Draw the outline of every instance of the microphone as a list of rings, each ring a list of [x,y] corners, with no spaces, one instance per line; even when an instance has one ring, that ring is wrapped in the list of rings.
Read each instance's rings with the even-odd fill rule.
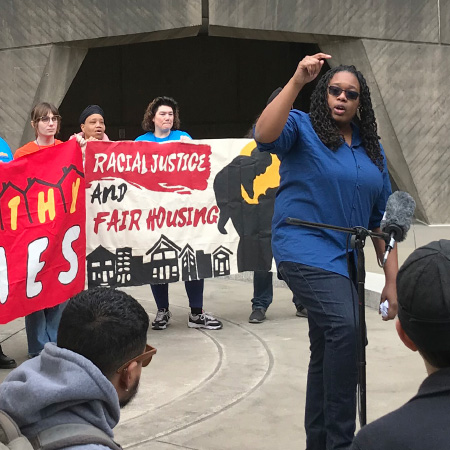
[[[381,229],[390,236],[389,242],[386,242],[386,249],[383,260],[383,267],[386,262],[390,252],[394,247],[396,242],[402,242],[406,237],[407,232],[410,228],[416,205],[415,201],[408,193],[401,191],[395,191],[388,199],[385,212],[381,224]]]

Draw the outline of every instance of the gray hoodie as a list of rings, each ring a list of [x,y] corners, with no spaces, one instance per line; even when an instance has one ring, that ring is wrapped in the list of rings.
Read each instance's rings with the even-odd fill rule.
[[[117,392],[111,383],[91,361],[76,353],[57,347],[54,343],[46,344],[40,356],[25,362],[11,372],[0,386],[0,410],[4,411],[14,419],[25,436],[33,437],[40,431],[55,425],[70,423],[91,424],[113,437],[113,429],[118,423],[120,416],[120,410]],[[87,445],[69,447],[73,449],[98,450],[108,448],[104,446],[91,444]]]

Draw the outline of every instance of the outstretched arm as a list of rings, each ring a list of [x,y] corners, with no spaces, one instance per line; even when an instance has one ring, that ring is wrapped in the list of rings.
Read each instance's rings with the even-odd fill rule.
[[[270,143],[276,140],[280,135],[288,118],[288,116],[294,102],[304,85],[314,80],[318,75],[323,65],[325,60],[331,58],[330,54],[318,53],[311,56],[307,56],[301,60],[293,76],[285,86],[277,97],[270,103],[266,107],[257,121],[255,129],[255,140],[262,143]]]

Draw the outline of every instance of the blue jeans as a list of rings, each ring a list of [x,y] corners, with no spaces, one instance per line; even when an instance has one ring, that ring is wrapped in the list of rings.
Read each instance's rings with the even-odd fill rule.
[[[64,303],[32,313],[25,317],[25,323],[28,346],[28,354],[31,356],[37,356],[43,349],[45,344],[49,342],[56,342],[59,323],[65,306],[65,301]]]
[[[185,287],[189,300],[189,304],[191,308],[203,308],[203,301],[204,279],[197,280],[185,281]],[[169,284],[165,283],[166,284],[151,284],[151,289],[158,309],[169,309],[169,298],[168,294]]]
[[[262,309],[267,310],[273,300],[273,276],[272,272],[262,271],[255,271],[253,277],[253,281],[254,291],[252,301],[252,309]],[[295,304],[296,308],[303,307],[302,303],[294,294],[292,302]]]
[[[307,450],[346,449],[352,443],[356,424],[357,349],[358,309],[358,297],[354,284],[346,277],[317,268],[290,262],[281,262],[278,268],[279,272],[290,288],[301,300],[308,312],[310,347],[311,354],[308,372],[305,414],[305,425],[307,441]]]

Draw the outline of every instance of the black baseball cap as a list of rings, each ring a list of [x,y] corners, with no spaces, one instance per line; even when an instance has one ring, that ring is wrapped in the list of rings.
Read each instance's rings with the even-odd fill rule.
[[[418,248],[409,256],[400,269],[397,278],[397,288],[399,308],[398,315],[402,327],[410,339],[423,351],[450,351],[450,240],[439,240]]]

